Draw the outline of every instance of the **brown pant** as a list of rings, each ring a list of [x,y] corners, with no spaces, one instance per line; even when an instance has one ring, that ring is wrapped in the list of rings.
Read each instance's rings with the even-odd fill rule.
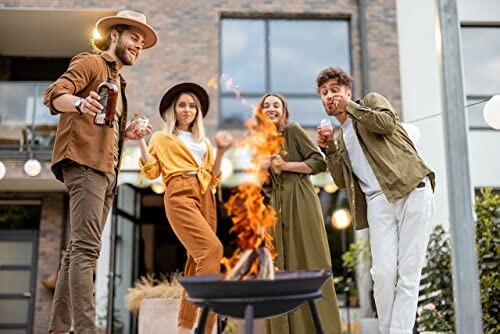
[[[220,272],[220,262],[223,252],[222,245],[216,235],[216,219],[215,198],[210,188],[203,195],[196,175],[181,175],[170,179],[167,185],[164,199],[165,203],[166,214],[174,232],[186,249],[188,254],[184,275],[187,276],[216,274]],[[192,328],[196,320],[197,314],[197,308],[186,300],[185,292],[183,293],[178,320],[178,325],[183,327]],[[207,322],[206,330],[210,334],[215,322],[215,315],[211,312]]]
[[[64,182],[69,192],[70,233],[66,252],[63,258],[56,285],[49,329],[50,332],[69,332],[73,318],[74,329],[76,334],[86,333],[97,334],[95,307],[93,292],[93,272],[101,247],[101,236],[114,196],[115,175],[108,173],[100,172],[67,159],[63,164],[63,172]]]

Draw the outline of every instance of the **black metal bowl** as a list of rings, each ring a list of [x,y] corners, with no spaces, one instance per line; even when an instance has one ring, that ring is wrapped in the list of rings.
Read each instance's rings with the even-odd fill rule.
[[[262,279],[253,279],[237,281],[222,280],[220,275],[180,277],[179,282],[185,289],[189,297],[193,299],[206,299],[245,298],[265,297],[288,296],[306,294],[317,292],[332,273],[324,270],[305,270],[301,271],[285,271],[277,272],[274,280]]]
[[[322,294],[319,290],[315,292],[306,294],[298,294],[287,296],[275,296],[251,298],[233,298],[219,299],[215,298],[203,299],[194,299],[188,296],[188,300],[199,306],[206,307],[218,314],[238,318],[245,318],[245,312],[248,305],[253,305],[253,318],[265,318],[277,316],[287,313],[299,307],[306,301],[321,298]]]

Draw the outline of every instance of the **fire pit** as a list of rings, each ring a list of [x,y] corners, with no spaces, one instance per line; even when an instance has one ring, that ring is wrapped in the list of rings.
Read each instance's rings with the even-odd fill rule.
[[[320,321],[314,301],[322,296],[320,288],[332,273],[322,270],[316,271],[287,271],[277,272],[274,280],[264,279],[255,279],[231,281],[221,279],[219,275],[182,277],[178,280],[185,289],[188,295],[188,300],[198,306],[202,307],[202,312],[196,333],[201,334],[204,329],[209,310],[216,313],[237,318],[246,318],[246,334],[253,334],[253,319],[277,316],[293,311],[307,301],[318,333],[323,333]]]

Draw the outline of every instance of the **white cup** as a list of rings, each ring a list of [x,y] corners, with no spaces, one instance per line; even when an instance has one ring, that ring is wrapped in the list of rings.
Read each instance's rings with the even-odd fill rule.
[[[140,116],[135,120],[136,124],[136,129],[140,131],[141,133],[144,132],[149,124],[149,119],[145,116]]]
[[[330,119],[325,118],[320,121],[319,131],[320,129],[320,134],[323,136],[328,136],[332,134],[333,132],[333,126],[330,120]]]

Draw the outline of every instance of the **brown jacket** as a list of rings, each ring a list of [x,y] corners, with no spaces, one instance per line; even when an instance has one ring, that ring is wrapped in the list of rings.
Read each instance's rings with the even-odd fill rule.
[[[429,176],[433,190],[435,185],[435,177],[434,173],[419,156],[413,143],[406,132],[388,100],[378,93],[370,93],[361,101],[349,101],[347,108],[348,117],[352,119],[354,128],[365,156],[376,177],[387,200],[392,203],[403,198],[413,191],[425,176]],[[342,129],[335,134],[335,141],[327,142],[326,159],[329,170],[335,182],[340,189],[346,189],[353,218],[355,229],[363,229],[368,227],[367,214],[367,203],[356,176],[352,171],[351,162],[348,155],[343,138]]]
[[[73,58],[66,72],[51,85],[47,89],[44,94],[44,103],[53,115],[60,114],[59,122],[52,157],[52,170],[57,179],[63,181],[61,162],[65,159],[70,159],[82,165],[87,166],[102,172],[115,173],[113,156],[114,144],[114,133],[113,128],[97,126],[93,124],[93,117],[86,114],[81,115],[76,112],[59,112],[52,104],[53,100],[62,95],[69,94],[85,98],[92,91],[97,92],[97,86],[108,78],[116,80],[118,75],[115,61],[109,54],[95,55],[87,53],[80,53]],[[121,154],[124,141],[127,116],[127,102],[125,92],[126,82],[120,75],[121,93],[123,104],[119,138],[119,149]]]

